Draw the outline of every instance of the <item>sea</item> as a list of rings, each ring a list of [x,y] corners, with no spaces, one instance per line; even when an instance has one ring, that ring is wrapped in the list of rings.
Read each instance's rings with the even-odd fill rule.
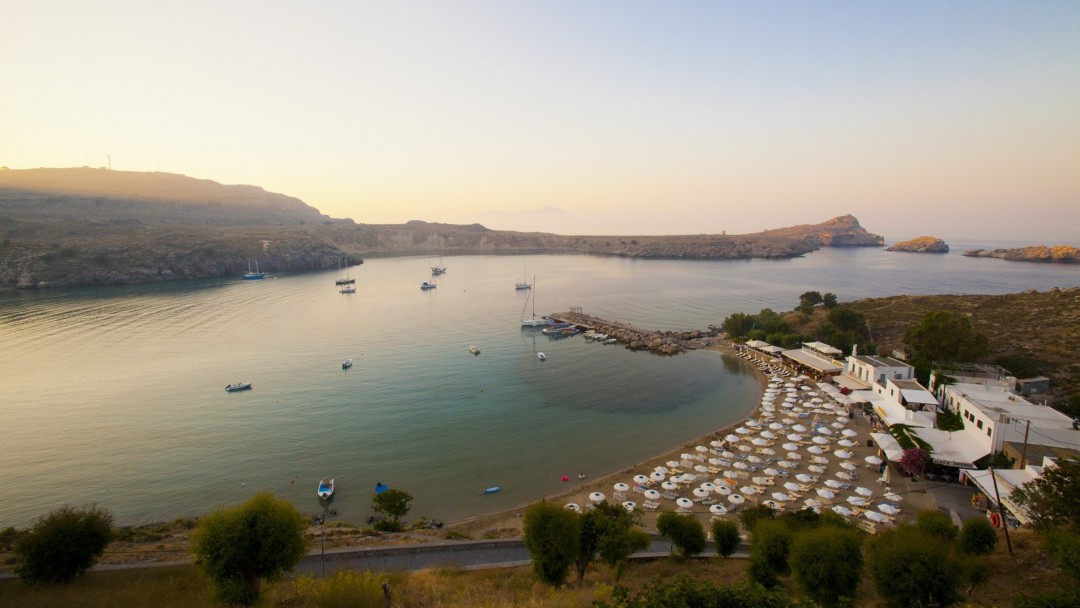
[[[759,382],[740,360],[710,350],[665,357],[574,337],[555,340],[519,325],[521,317],[580,308],[586,313],[660,330],[704,329],[733,313],[793,309],[804,291],[834,292],[841,301],[900,294],[995,294],[1080,286],[1080,265],[1051,265],[962,257],[961,250],[1002,244],[954,243],[950,255],[895,254],[874,248],[825,249],[791,260],[658,260],[578,255],[446,255],[436,290],[419,289],[439,259],[425,256],[373,257],[350,269],[358,290],[339,294],[339,271],[269,274],[265,280],[207,279],[123,287],[0,291],[0,527],[27,525],[56,507],[96,504],[111,510],[119,524],[140,524],[194,516],[238,503],[263,490],[288,499],[307,515],[322,511],[315,490],[321,477],[335,477],[337,490],[331,506],[342,520],[363,523],[371,514],[372,489],[379,481],[414,496],[410,516],[448,522],[525,505],[585,480],[628,468],[744,418],[758,402]],[[225,384],[251,381],[253,389],[229,394]],[[530,291],[513,288],[523,278],[535,284]]]

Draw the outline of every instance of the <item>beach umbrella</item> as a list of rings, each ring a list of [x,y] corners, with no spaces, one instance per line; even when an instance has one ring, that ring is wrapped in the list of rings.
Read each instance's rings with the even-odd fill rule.
[[[739,470],[745,470],[749,468],[749,466],[744,462],[738,461],[733,463],[733,467]]]
[[[885,494],[885,498],[891,502],[896,502],[898,503],[903,501],[903,497],[898,494],[890,492]]]
[[[822,403],[825,401],[821,398],[816,396],[810,400],[813,403]],[[812,395],[817,395],[816,391],[809,394]]]
[[[715,466],[729,466],[728,462],[720,458],[710,458],[708,461],[709,464]]]
[[[836,477],[843,480],[850,481],[854,479],[853,475],[849,473],[841,471],[836,473]]]
[[[805,438],[801,435],[796,433],[791,433],[786,436],[787,439],[792,442],[798,442],[803,440]]]
[[[864,498],[856,496],[850,496],[847,498],[847,502],[852,504],[856,506],[864,506],[867,504],[867,500]]]
[[[753,463],[757,464],[763,462],[762,458],[759,458],[761,457],[754,455],[752,455],[747,458],[747,461]]]
[[[728,501],[733,504],[737,505],[745,503],[745,498],[739,494],[732,494],[728,496]]]
[[[682,464],[678,461],[672,460],[665,463],[668,468],[678,468]],[[670,471],[664,471],[666,473]]]
[[[710,491],[700,487],[693,489],[692,493],[696,496],[700,498],[704,498],[710,495]]]
[[[695,481],[698,477],[695,475],[690,473],[686,473],[681,476],[679,483],[687,483]]]
[[[664,481],[661,485],[662,489],[669,491],[677,490],[678,484],[674,482],[669,480],[670,481]]]
[[[714,491],[717,486],[715,483],[706,481],[701,484],[700,487],[707,490],[708,491]]]
[[[832,507],[833,511],[843,516],[847,517],[852,515],[852,512],[847,508],[840,505]]]
[[[800,487],[796,484],[792,482],[785,482],[783,486],[787,491],[796,492],[800,490]]]
[[[731,459],[735,456],[733,452],[727,451],[723,451],[720,455],[722,458],[727,459]]]
[[[818,465],[811,465],[806,468],[812,472],[819,475],[825,473],[825,467]]]
[[[748,445],[742,444],[743,445],[739,445],[737,449],[741,452],[748,452],[752,451],[752,447]]]
[[[637,506],[635,502],[631,501],[623,501],[622,506],[629,512],[633,512],[636,507]]]
[[[829,462],[828,458],[821,456],[814,456],[810,461],[815,464],[827,465]]]
[[[740,441],[742,439],[738,436],[733,434],[729,434],[724,438],[728,442],[732,442],[732,443]]]
[[[696,451],[700,453],[706,453],[710,450],[707,446],[699,445],[695,447],[695,451]]]
[[[861,496],[866,497],[870,497],[874,493],[870,489],[863,487],[856,487],[854,491]]]
[[[710,445],[715,448],[719,448],[723,446],[723,441],[719,440],[714,440],[710,442]]]
[[[663,466],[658,466],[654,468],[654,471],[666,475],[670,473],[670,471],[667,467]]]
[[[682,461],[688,461],[693,459],[694,458],[694,454],[688,453],[682,453],[680,457]]]
[[[604,501],[606,497],[603,493],[599,492],[594,492],[589,495],[589,500],[595,503]]]
[[[845,450],[836,450],[833,454],[839,458],[846,459],[852,458],[853,454],[852,452]]]
[[[802,455],[796,452],[788,452],[785,457],[789,460],[797,461],[802,459]]]
[[[751,486],[740,487],[740,492],[745,495],[754,495],[759,493],[759,491]]]
[[[835,489],[839,489],[843,487],[843,483],[832,479],[829,479],[824,482],[826,486]]]
[[[798,433],[804,433],[807,431],[807,427],[801,424],[796,424],[790,428],[794,431]]]
[[[822,445],[828,444],[829,442],[830,441],[826,438],[821,436],[816,436],[812,438],[812,440],[815,444]]]
[[[814,481],[814,478],[804,473],[801,473],[797,475],[796,474],[795,479],[801,483],[810,483]]]
[[[714,504],[709,506],[709,510],[711,514],[718,515],[723,515],[727,514],[727,509],[722,505],[718,504]]]
[[[649,476],[652,481],[662,481],[666,478],[665,474],[657,471],[653,471]]]
[[[767,468],[763,471],[766,475],[773,476],[777,476],[780,472],[774,468]]]
[[[856,467],[853,463],[845,461],[840,463],[839,466],[844,469],[849,471],[853,471],[857,468]]]
[[[768,441],[760,437],[757,438],[753,439],[752,442],[754,445],[761,446],[767,445]]]
[[[787,502],[791,499],[787,494],[779,492],[775,492],[770,495],[775,499],[780,502]]]
[[[803,385],[799,387],[800,390],[805,391],[811,391],[812,389],[811,387],[806,385]]]
[[[775,439],[776,435],[770,431],[767,430],[760,433],[760,437],[767,439]]]
[[[693,506],[693,502],[689,499],[680,497],[681,498],[676,499],[676,505],[680,508],[685,508],[683,509],[689,508]]]
[[[694,468],[695,471],[703,473],[708,472],[708,466],[698,464]]]
[[[634,476],[633,481],[637,484],[645,484],[649,482],[649,478],[642,474],[638,474]]]
[[[779,461],[777,464],[781,467],[787,469],[791,469],[797,467],[795,466],[798,466],[791,462],[784,460],[786,461]]]
[[[796,451],[800,448],[799,447],[798,445],[792,442],[788,442],[788,443],[783,444],[782,448],[788,451]]]
[[[874,455],[871,455],[864,458],[864,461],[872,465],[880,465],[883,461],[878,457]]]
[[[761,454],[772,456],[776,453],[774,449],[767,447],[763,448],[761,448],[757,451]]]
[[[832,430],[826,427],[823,426],[816,429],[818,433],[823,435],[830,436],[834,433],[833,432]]]
[[[769,425],[769,429],[773,430],[774,431],[780,430],[784,428],[784,425],[778,422],[774,422],[770,424]]]
[[[880,513],[873,511],[867,511],[863,513],[864,517],[872,521],[879,523],[883,523],[888,521],[886,516]]]
[[[844,429],[841,434],[845,437],[852,438],[857,436],[858,435],[857,431],[855,431],[851,429]]]
[[[629,485],[623,482],[615,483],[613,487],[616,492],[625,492],[629,490]]]
[[[751,478],[752,483],[756,485],[769,485],[771,478],[763,476],[756,476]]]
[[[804,505],[808,508],[814,508],[822,506],[821,502],[817,500],[812,498],[804,499]]]
[[[816,446],[811,446],[807,448],[807,452],[814,454],[823,454],[825,450],[819,446],[814,445]]]
[[[651,489],[643,491],[643,494],[647,500],[658,500],[661,496],[660,492],[656,490]]]
[[[818,496],[826,500],[830,500],[835,498],[835,493],[830,490],[822,488],[818,488],[816,492]]]
[[[782,506],[774,500],[767,500],[762,503],[774,510],[778,511],[782,509]]]
[[[880,511],[888,515],[896,515],[900,510],[896,508],[891,505],[887,504],[879,504],[877,508]]]
[[[858,444],[848,439],[843,439],[839,441],[838,440],[838,445],[843,446],[841,447],[849,448],[853,447]]]
[[[735,428],[735,432],[741,435],[742,434],[747,434],[752,432],[751,430],[745,427],[740,427],[736,429]]]
[[[714,488],[714,492],[720,495],[729,495],[733,492],[730,487],[726,485],[718,485]]]
[[[566,509],[576,512],[580,512],[581,509],[579,505],[575,503],[571,502],[572,503],[567,503],[565,506]]]

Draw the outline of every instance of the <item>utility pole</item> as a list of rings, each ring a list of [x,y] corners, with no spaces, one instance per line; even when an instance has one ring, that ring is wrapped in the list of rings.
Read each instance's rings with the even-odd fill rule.
[[[1000,498],[995,470],[991,467],[989,470],[991,474],[995,493],[996,502],[998,507],[998,511],[1005,534],[1009,555],[1012,556],[1013,552],[1007,522],[1005,516],[1004,508]]]
[[[1025,432],[1023,447],[1020,464],[1020,468],[1022,469],[1026,468],[1026,454],[1028,446],[1028,437],[1030,429],[1030,420],[1026,420],[1027,424]]]

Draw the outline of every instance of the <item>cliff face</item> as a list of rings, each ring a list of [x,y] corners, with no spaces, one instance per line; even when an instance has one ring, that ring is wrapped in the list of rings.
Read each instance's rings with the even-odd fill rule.
[[[909,252],[920,253],[949,253],[949,246],[942,239],[930,236],[923,236],[894,244],[885,251]]]
[[[863,228],[855,217],[849,214],[843,216],[839,216],[820,224],[808,225],[801,225],[764,231],[760,235],[801,239],[817,246],[838,247],[861,246],[868,246],[879,247],[884,245],[884,237],[870,233]]]
[[[1068,246],[1056,246],[1052,247],[1042,246],[1033,246],[1021,248],[986,250],[980,249],[965,251],[962,255],[970,257],[982,257],[995,258],[1012,261],[1042,262],[1057,263],[1080,263],[1080,249]]]

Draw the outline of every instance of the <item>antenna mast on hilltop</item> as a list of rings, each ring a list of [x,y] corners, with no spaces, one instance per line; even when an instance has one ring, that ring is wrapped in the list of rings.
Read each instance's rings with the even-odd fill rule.
[[[108,170],[112,171],[111,170],[111,155],[107,155],[108,163]]]

